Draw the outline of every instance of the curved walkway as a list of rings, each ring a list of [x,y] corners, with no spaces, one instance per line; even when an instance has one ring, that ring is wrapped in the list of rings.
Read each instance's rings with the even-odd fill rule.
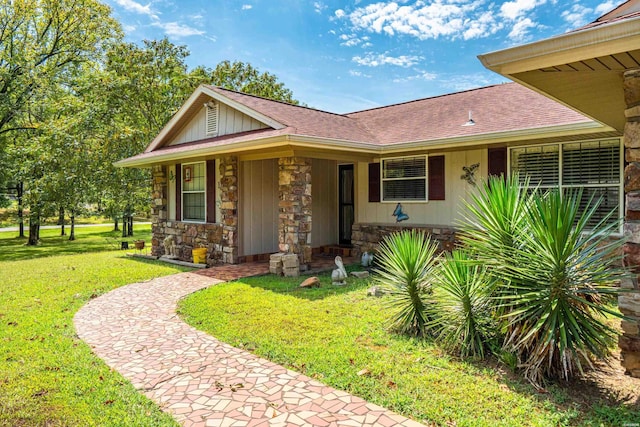
[[[222,281],[196,273],[181,273],[119,288],[89,302],[73,318],[79,335],[106,363],[132,382],[134,386],[185,426],[395,426],[416,427],[420,424],[342,391],[336,390],[317,381],[224,343],[185,324],[176,314],[177,301],[188,294]]]

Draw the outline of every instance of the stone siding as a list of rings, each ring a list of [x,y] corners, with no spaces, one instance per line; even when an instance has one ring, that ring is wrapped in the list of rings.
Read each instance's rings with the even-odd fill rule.
[[[626,105],[625,115],[627,120],[624,131],[625,153],[624,187],[625,193],[625,218],[624,231],[628,240],[624,247],[625,259],[626,264],[634,274],[634,277],[623,281],[622,285],[628,292],[622,293],[618,299],[619,309],[627,318],[622,323],[623,334],[619,339],[623,366],[628,374],[635,377],[640,377],[640,289],[638,283],[640,268],[640,70],[634,70],[624,73],[624,93]]]
[[[234,264],[238,263],[238,203],[239,196],[238,187],[238,158],[235,156],[228,156],[221,159],[219,168],[221,177],[219,187],[221,203],[220,210],[221,214],[222,234],[222,255],[221,262],[229,264]]]
[[[177,248],[176,255],[182,261],[193,262],[191,249],[207,247],[207,265],[214,265],[225,261],[225,254],[234,252],[227,249],[228,233],[225,237],[224,225],[211,223],[203,224],[168,220],[167,187],[167,168],[163,166],[154,166],[152,172],[153,185],[152,192],[152,207],[151,211],[152,227],[152,243],[151,253],[155,256],[165,255],[164,240],[167,236],[174,236]],[[237,254],[237,244],[235,248]]]
[[[354,248],[353,255],[358,256],[366,252],[376,252],[380,243],[387,235],[404,230],[417,229],[428,233],[438,244],[439,250],[444,251],[451,251],[456,246],[456,230],[450,227],[442,226],[419,225],[371,224],[355,223],[352,228],[352,238],[351,242]]]
[[[312,197],[311,179],[312,167],[311,159],[296,157],[287,157],[278,159],[279,175],[279,225],[278,229],[279,241],[279,251],[287,253],[294,253],[298,255],[302,270],[311,261]]]

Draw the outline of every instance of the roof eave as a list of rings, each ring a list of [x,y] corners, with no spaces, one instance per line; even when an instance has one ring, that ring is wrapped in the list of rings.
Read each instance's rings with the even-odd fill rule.
[[[629,19],[569,33],[539,41],[477,56],[485,67],[506,77],[519,73],[577,61],[587,58],[591,58],[640,48],[640,16]]]

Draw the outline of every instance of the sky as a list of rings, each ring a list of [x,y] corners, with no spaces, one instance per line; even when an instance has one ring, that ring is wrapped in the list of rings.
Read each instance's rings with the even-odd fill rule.
[[[295,98],[311,107],[338,113],[345,113],[501,83],[508,80],[482,67],[477,55],[558,35],[588,23],[620,4],[621,0],[516,0],[503,2],[484,0],[398,0],[394,1],[266,0],[103,0],[112,7],[114,17],[122,24],[127,40],[138,43],[145,39],[169,38],[174,44],[186,46],[191,53],[187,61],[190,68],[202,65],[212,68],[222,60],[248,62],[260,70],[275,74],[293,93]]]

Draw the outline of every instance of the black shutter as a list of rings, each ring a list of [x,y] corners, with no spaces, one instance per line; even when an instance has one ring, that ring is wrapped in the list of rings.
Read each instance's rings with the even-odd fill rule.
[[[445,200],[445,158],[443,154],[439,156],[429,156],[428,165],[428,191],[429,193],[428,200]]]
[[[488,148],[488,172],[489,176],[499,176],[501,175],[506,178],[507,172],[507,147],[501,147],[499,148]]]
[[[369,191],[368,202],[380,202],[380,163],[369,163],[368,167],[369,179]]]
[[[175,166],[176,192],[175,198],[176,204],[175,213],[176,211],[176,221],[181,221],[181,191],[182,175],[181,164],[176,164]]]
[[[215,185],[215,160],[208,160],[206,163],[206,198],[207,202],[206,211],[206,223],[215,223],[216,190]]]

